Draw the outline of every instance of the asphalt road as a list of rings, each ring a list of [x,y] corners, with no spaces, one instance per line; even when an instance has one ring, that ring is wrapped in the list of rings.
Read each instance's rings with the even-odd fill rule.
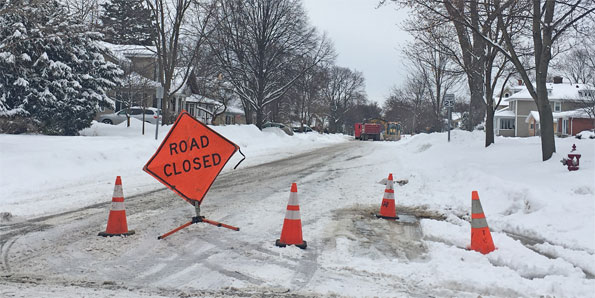
[[[168,189],[164,189],[128,196],[124,187],[128,225],[136,234],[126,238],[103,238],[96,235],[105,228],[109,202],[57,214],[15,222],[0,223],[0,283],[27,286],[32,284],[54,286],[70,285],[79,287],[123,290],[171,296],[206,294],[217,296],[241,296],[257,294],[261,296],[309,296],[299,291],[307,288],[316,273],[322,269],[317,259],[323,251],[335,249],[334,235],[357,235],[363,251],[372,250],[397,258],[410,259],[419,258],[425,249],[421,241],[422,234],[414,215],[407,221],[394,225],[393,231],[387,234],[374,224],[373,207],[365,206],[358,208],[339,206],[327,207],[332,215],[303,221],[303,225],[323,225],[330,236],[317,240],[305,250],[296,254],[282,255],[272,244],[279,235],[279,216],[263,216],[270,213],[283,213],[291,183],[297,181],[319,188],[341,183],[341,173],[357,168],[352,161],[358,158],[365,142],[347,142],[268,163],[234,170],[220,175],[203,201],[201,214],[210,219],[241,227],[238,232],[201,223],[193,225],[163,240],[156,240],[158,236],[190,220],[195,208]],[[294,276],[289,283],[267,275],[277,271]],[[404,294],[417,295],[425,291],[403,284]]]

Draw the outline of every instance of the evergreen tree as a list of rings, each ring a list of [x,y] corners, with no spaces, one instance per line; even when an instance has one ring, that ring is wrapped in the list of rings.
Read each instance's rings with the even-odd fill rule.
[[[106,96],[106,90],[117,86],[122,72],[115,64],[105,61],[98,43],[99,34],[85,31],[83,25],[74,25],[74,20],[69,20],[57,0],[50,2],[38,0],[23,4],[16,1],[4,8],[4,12],[0,16],[0,118],[9,119],[25,119],[37,126],[38,130],[47,134],[76,135],[80,129],[90,126],[92,119],[100,108],[113,105],[113,101]]]
[[[151,45],[154,34],[154,28],[151,22],[151,11],[143,5],[144,0],[112,0],[110,2],[103,4],[104,13],[101,17],[103,25],[104,40],[111,43],[117,44]]]

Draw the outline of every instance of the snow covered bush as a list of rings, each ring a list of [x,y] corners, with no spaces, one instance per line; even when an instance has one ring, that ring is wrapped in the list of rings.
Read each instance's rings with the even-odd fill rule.
[[[3,123],[12,122],[16,119],[27,119],[36,126],[38,131],[48,134],[75,135],[80,130],[90,126],[92,120],[99,108],[113,106],[113,101],[107,97],[106,91],[117,86],[122,72],[116,65],[105,60],[97,41],[100,35],[94,32],[88,32],[84,26],[69,18],[57,1],[37,1],[24,4],[20,1],[0,2],[0,70],[0,119]]]

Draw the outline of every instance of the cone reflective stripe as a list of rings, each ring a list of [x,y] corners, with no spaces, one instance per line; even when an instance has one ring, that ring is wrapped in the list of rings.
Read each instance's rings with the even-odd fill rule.
[[[394,192],[393,176],[391,172],[388,177],[387,183],[382,202],[381,206],[380,213],[375,216],[386,219],[399,219],[396,212]]]
[[[281,234],[280,239],[276,239],[276,245],[281,247],[285,247],[287,245],[295,245],[303,249],[307,248],[307,243],[302,238],[301,216],[300,215],[299,203],[297,193],[297,186],[294,182],[291,187],[291,191]]]
[[[480,252],[483,254],[487,254],[496,249],[495,248],[483,209],[479,199],[478,192],[473,190],[472,195],[472,203],[471,226],[471,244],[469,248],[476,251]]]
[[[135,234],[134,230],[128,231],[122,186],[121,177],[117,176],[114,189],[112,200],[106,231],[98,234],[100,236],[114,236],[123,235],[125,236]]]

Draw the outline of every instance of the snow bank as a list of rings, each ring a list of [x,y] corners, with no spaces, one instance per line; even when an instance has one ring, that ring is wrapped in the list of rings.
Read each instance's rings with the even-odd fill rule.
[[[144,165],[154,153],[169,130],[170,126],[159,126],[159,138],[155,141],[155,126],[145,122],[145,134],[142,135],[142,121],[132,118],[130,128],[125,122],[115,125],[93,122],[92,126],[80,132],[81,136],[72,137],[33,135],[0,135],[0,197],[0,212],[9,212],[16,216],[27,216],[58,212],[81,207],[111,199],[104,196],[113,191],[113,183],[117,175],[122,177],[125,192],[127,196],[151,191],[164,186],[141,170]],[[324,135],[316,133],[298,134],[291,136],[270,132],[262,132],[253,125],[234,125],[230,126],[212,126],[212,128],[239,146],[246,158],[241,167],[257,164],[272,158],[281,158],[330,144],[347,141],[348,137],[341,135]],[[228,171],[242,159],[241,155],[236,153],[223,171]]]

